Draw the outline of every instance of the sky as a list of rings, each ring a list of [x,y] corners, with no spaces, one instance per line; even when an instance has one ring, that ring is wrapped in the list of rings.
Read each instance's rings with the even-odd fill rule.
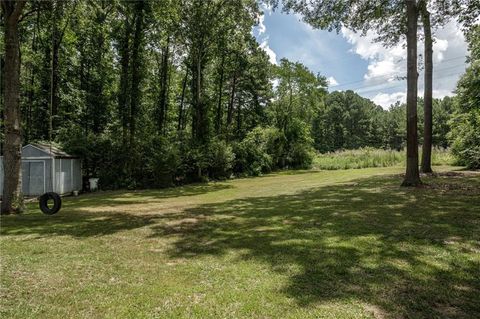
[[[301,62],[309,68],[313,73],[319,73],[328,79],[330,91],[341,90],[352,90],[363,96],[372,100],[386,109],[397,101],[404,102],[406,97],[406,81],[398,78],[406,77],[406,50],[402,42],[392,48],[385,48],[379,43],[374,43],[375,33],[369,32],[365,37],[344,28],[338,33],[312,29],[308,24],[301,21],[301,17],[293,14],[289,15],[264,8],[264,14],[259,19],[259,23],[253,32],[261,46],[268,54],[272,63],[277,63],[283,58]],[[467,46],[462,32],[454,20],[435,32],[434,53],[434,72],[433,95],[437,98],[453,95],[456,83],[466,67]],[[419,96],[423,96],[423,72],[419,69]],[[423,52],[423,43],[418,42],[419,55]]]

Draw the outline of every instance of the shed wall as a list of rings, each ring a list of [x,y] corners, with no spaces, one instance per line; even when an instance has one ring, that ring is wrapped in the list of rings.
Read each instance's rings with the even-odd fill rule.
[[[55,181],[55,186],[54,191],[60,194],[64,194],[69,193],[76,190],[79,191],[82,189],[82,182],[81,163],[79,159],[60,159],[56,158],[54,161]]]
[[[66,194],[76,190],[81,192],[82,188],[81,159],[54,159],[54,163],[55,167],[52,167],[52,159],[40,159],[22,158],[22,191],[25,196],[38,196],[46,192],[56,192],[60,194]],[[4,181],[3,157],[0,157],[0,197],[3,193]],[[55,180],[52,182],[52,169],[55,169]]]

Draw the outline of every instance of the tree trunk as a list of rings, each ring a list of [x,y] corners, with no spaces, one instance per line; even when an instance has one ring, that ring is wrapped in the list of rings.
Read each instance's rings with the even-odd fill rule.
[[[223,53],[221,61],[220,72],[219,86],[218,95],[218,99],[216,116],[215,129],[217,136],[220,132],[221,127],[222,111],[222,103],[223,89],[224,75],[224,71],[225,53]]]
[[[181,98],[179,106],[178,123],[177,130],[179,131],[183,130],[184,126],[183,124],[184,120],[183,118],[184,116],[184,101],[185,97],[186,89],[188,78],[188,69],[185,73],[185,75],[182,86],[182,91]]]
[[[34,91],[36,68],[33,63],[29,63],[30,71],[30,78],[28,92],[28,102],[26,114],[25,144],[28,144],[32,135],[32,107],[34,103]],[[32,52],[35,53],[37,52],[37,32],[39,21],[40,16],[40,12],[41,11],[37,10],[35,26],[33,29],[32,43],[31,48]]]
[[[241,109],[242,101],[240,98],[237,104],[237,126],[236,131],[238,140],[239,139],[241,139],[242,118]]]
[[[164,134],[166,125],[166,116],[168,105],[168,76],[169,48],[170,38],[168,38],[167,43],[165,47],[162,51],[162,59],[160,68],[160,78],[161,84],[159,98],[158,121],[158,130],[159,134]]]
[[[431,165],[432,141],[432,93],[433,71],[433,45],[431,29],[430,14],[428,11],[424,2],[421,13],[423,22],[424,34],[425,37],[424,42],[425,69],[424,80],[424,136],[422,150],[422,154],[421,171],[424,173],[432,173],[433,171]]]
[[[417,65],[417,26],[418,12],[415,0],[406,0],[407,8],[407,87],[407,152],[406,171],[404,180],[401,186],[416,186],[422,183],[419,174],[418,159],[418,143],[417,120],[417,84],[418,80]]]
[[[136,132],[136,122],[140,104],[140,93],[141,67],[140,54],[143,38],[143,16],[144,4],[142,0],[135,3],[135,28],[132,52],[132,68],[130,109],[129,119],[130,137],[130,147],[132,147],[134,143]]]
[[[49,124],[49,139],[51,142],[54,128],[58,125],[55,120],[57,118],[59,111],[59,98],[58,94],[59,88],[59,51],[63,36],[61,32],[58,24],[62,17],[63,5],[62,1],[53,1],[51,4],[52,27],[51,34],[51,45],[52,49],[51,62],[50,105]]]
[[[236,72],[235,71],[233,78],[232,84],[231,91],[230,99],[228,109],[226,127],[228,128],[231,124],[233,119],[234,103],[236,90],[237,76]]]
[[[125,18],[125,22],[123,39],[122,39],[119,52],[120,56],[121,73],[120,78],[120,90],[118,100],[119,105],[118,106],[121,121],[122,125],[122,137],[123,145],[125,146],[127,142],[128,126],[128,114],[129,100],[130,102],[128,91],[130,81],[129,80],[130,54],[129,50],[130,46],[131,25],[126,16]]]
[[[23,1],[10,2],[2,1],[2,8],[4,19],[5,74],[4,113],[5,136],[4,157],[4,185],[1,209],[1,214],[20,213],[24,210],[23,201],[21,179],[21,149],[22,145],[21,126],[20,93],[20,47],[18,29],[18,21],[25,4]]]
[[[192,134],[193,140],[202,144],[208,140],[208,117],[206,105],[204,99],[203,84],[204,68],[202,56],[204,51],[200,47],[194,51],[192,67]]]

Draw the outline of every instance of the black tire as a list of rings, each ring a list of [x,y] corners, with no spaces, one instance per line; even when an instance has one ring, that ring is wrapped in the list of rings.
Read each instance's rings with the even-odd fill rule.
[[[45,214],[49,215],[53,215],[57,213],[61,208],[61,203],[62,203],[60,195],[56,193],[52,192],[50,192],[43,194],[39,199],[39,206],[41,211]],[[49,200],[53,200],[53,207],[49,208],[47,204]]]

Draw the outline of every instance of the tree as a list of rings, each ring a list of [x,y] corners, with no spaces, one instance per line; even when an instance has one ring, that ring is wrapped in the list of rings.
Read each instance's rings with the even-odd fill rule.
[[[258,174],[278,168],[309,165],[314,149],[325,152],[346,148],[379,147],[402,149],[405,145],[406,105],[398,105],[386,111],[351,91],[326,93],[325,79],[298,62],[284,61],[274,66],[251,32],[261,15],[256,0],[227,1],[223,0],[141,0],[72,0],[60,3],[56,0],[48,2],[29,1],[22,17],[20,92],[24,135],[32,142],[48,139],[51,98],[55,97],[55,128],[52,140],[63,145],[66,151],[82,157],[86,175],[100,177],[103,188],[158,187],[208,178],[224,178],[232,174]],[[313,1],[315,11],[303,9],[305,19],[317,27],[337,29],[344,24],[360,32],[370,28],[379,31],[380,40],[386,44],[404,39],[406,32],[405,1],[385,1],[375,10],[361,2],[356,6],[349,6],[352,1]],[[449,129],[448,125],[438,125],[451,117],[452,104],[434,101],[433,144],[448,145],[445,135]],[[437,25],[437,13],[429,2],[432,31]],[[58,52],[54,78],[52,83],[52,58],[54,46]],[[352,18],[354,14],[370,18],[364,21]],[[421,130],[423,117],[421,112],[418,119]],[[52,22],[52,14],[60,18]]]
[[[422,150],[421,172],[426,173],[432,173],[433,171],[431,165],[432,139],[432,126],[433,94],[432,90],[433,86],[433,43],[431,26],[430,15],[427,6],[427,1],[422,0],[419,5],[423,25],[424,35],[424,60],[425,64],[424,79],[424,128]]]
[[[449,137],[452,141],[452,152],[458,158],[459,163],[473,169],[480,169],[480,98],[480,26],[476,26],[470,30],[467,36],[470,52],[470,65],[464,74],[458,82],[456,91],[458,95],[455,105],[455,114],[451,121],[452,130]]]
[[[381,107],[376,105],[368,99],[362,97],[352,91],[348,90],[343,92],[333,92],[327,95],[324,102],[325,106],[320,109],[317,115],[314,119],[314,124],[312,131],[315,141],[315,148],[321,152],[334,151],[340,149],[355,149],[368,146],[379,148],[383,146],[382,140],[381,123],[383,123],[382,117],[384,112]]]
[[[5,77],[4,116],[5,135],[4,150],[4,187],[1,208],[1,214],[20,213],[23,211],[23,204],[21,180],[21,152],[22,142],[20,100],[20,70],[21,64],[20,60],[19,21],[26,2],[19,0],[15,1],[9,0],[2,0],[1,4],[4,21],[5,68],[4,73]]]
[[[402,186],[415,186],[421,183],[418,166],[417,106],[417,31],[418,9],[417,0],[392,0],[379,2],[377,1],[353,1],[343,0],[339,1],[323,0],[316,0],[308,4],[304,1],[298,0],[285,0],[284,4],[287,11],[292,10],[302,14],[306,22],[317,28],[339,31],[343,25],[355,30],[359,30],[365,33],[369,30],[375,30],[378,35],[377,40],[387,45],[398,42],[401,38],[406,37],[407,41],[407,161],[405,176]],[[277,5],[279,1],[270,1]]]
[[[450,20],[455,17],[460,17],[464,28],[469,29],[472,23],[469,16],[474,10],[475,5],[468,0],[432,1],[420,0],[418,6],[423,28],[424,48],[424,123],[422,152],[421,171],[424,173],[432,173],[431,160],[433,137],[433,50],[433,39],[432,30],[446,24]],[[478,4],[476,10],[478,14]]]
[[[278,130],[281,134],[282,144],[282,151],[278,159],[279,163],[276,164],[280,167],[297,166],[307,166],[311,160],[311,151],[313,140],[311,132],[312,128],[313,120],[323,106],[323,102],[327,85],[325,77],[314,74],[299,62],[292,62],[283,58],[278,66],[273,66],[273,75],[277,85],[274,91],[277,98],[271,104],[268,110],[272,123]]]
[[[418,77],[417,66],[417,34],[418,10],[417,5],[414,0],[406,0],[407,10],[407,96],[407,153],[406,172],[402,186],[416,186],[422,183],[419,174],[418,157],[417,115],[417,81]]]

